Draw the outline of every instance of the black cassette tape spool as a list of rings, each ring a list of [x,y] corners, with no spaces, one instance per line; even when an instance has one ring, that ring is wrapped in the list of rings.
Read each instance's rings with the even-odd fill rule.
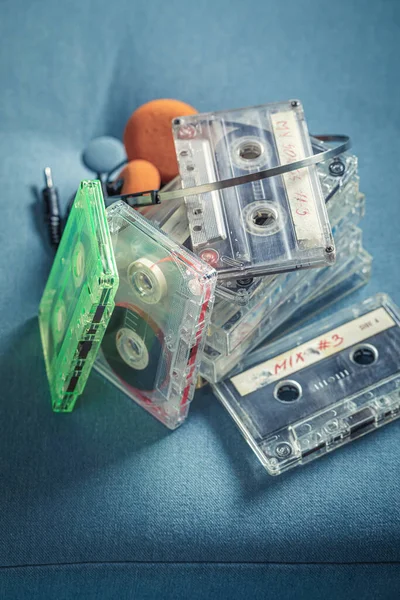
[[[233,196],[230,202],[230,197],[236,194],[240,196],[240,203],[249,209],[242,215],[246,231],[250,233],[252,246],[256,248],[268,246],[268,256],[272,259],[280,256],[296,246],[296,236],[281,177],[274,177],[224,190],[228,203],[235,204]],[[219,177],[223,179],[244,175],[265,169],[280,163],[277,160],[271,164],[276,151],[273,137],[269,131],[263,130],[253,126],[232,122],[225,125],[234,127],[216,147],[216,161],[218,165]],[[231,157],[230,161],[225,160],[227,156]]]
[[[162,355],[166,353],[163,333],[150,316],[136,306],[128,304],[116,304],[102,343],[103,354],[110,367],[123,384],[135,391],[142,392],[150,392],[154,390],[158,373],[158,368]],[[134,363],[136,355],[140,364],[140,349],[138,343],[139,338],[146,341],[145,345],[146,361],[137,368],[131,365],[122,356],[132,356]],[[128,325],[130,321],[135,323],[135,328],[131,329]],[[143,395],[139,394],[144,402],[149,401]]]

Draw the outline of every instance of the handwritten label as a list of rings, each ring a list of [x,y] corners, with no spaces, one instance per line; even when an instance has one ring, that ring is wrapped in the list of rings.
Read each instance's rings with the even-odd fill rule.
[[[282,175],[290,207],[297,238],[310,247],[321,244],[322,229],[316,207],[316,201],[311,180],[310,168],[302,168]],[[286,164],[300,160],[306,157],[297,120],[293,111],[272,113],[271,120],[279,157],[281,164]]]
[[[231,381],[241,396],[249,394],[279,379],[284,378],[304,368],[321,361],[353,345],[361,342],[395,325],[395,321],[383,307],[381,307],[311,340],[254,367],[232,378]]]

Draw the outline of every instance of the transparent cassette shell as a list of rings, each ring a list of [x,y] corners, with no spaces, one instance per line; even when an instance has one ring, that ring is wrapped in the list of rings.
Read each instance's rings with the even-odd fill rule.
[[[114,306],[114,298],[118,284],[118,274],[113,254],[110,236],[106,219],[101,185],[99,181],[83,181],[80,185],[65,228],[39,307],[39,322],[47,374],[50,386],[53,410],[59,412],[69,412],[73,410],[77,398],[83,391]]]
[[[171,430],[181,424],[186,417],[194,392],[214,298],[216,271],[196,256],[174,242],[135,211],[122,202],[117,202],[106,210],[120,282],[115,299],[115,308],[103,340],[95,368]]]
[[[344,221],[357,224],[364,215],[365,209],[365,196],[359,192],[359,179],[357,175],[357,157],[348,153],[344,153],[337,159],[317,165],[317,170],[327,206],[333,233]],[[175,241],[182,244],[191,249],[189,226],[186,209],[183,199],[172,200],[156,205],[138,209],[144,215],[163,230]],[[224,299],[242,305],[248,304],[259,291],[259,287],[269,281],[271,283],[276,279],[277,275],[271,275],[257,278],[245,278],[238,280],[225,280],[217,282],[216,297]],[[181,188],[181,182],[179,176],[162,188],[162,192]],[[314,152],[328,150],[328,145],[311,137]]]
[[[371,277],[373,258],[363,247],[356,256],[346,265],[346,269],[342,272],[330,279],[328,283],[319,293],[315,294],[297,309],[290,319],[286,320],[270,337],[267,342],[268,344],[300,327],[303,327],[306,322],[317,317],[321,312],[327,310],[329,307],[343,299],[348,295],[355,292],[368,283]]]
[[[358,161],[356,156],[346,152],[333,160],[317,164],[317,172],[327,208],[333,234],[343,219],[356,225],[364,215],[365,209],[365,197],[359,193],[359,179],[357,175]],[[247,304],[257,292],[261,282],[260,278],[245,277],[239,280],[222,280],[217,283],[216,295],[241,305]],[[314,154],[329,149],[328,145],[314,138],[311,138]],[[271,275],[270,282],[277,276]]]
[[[207,345],[224,354],[229,354],[252,333],[259,323],[264,321],[268,312],[275,311],[281,304],[285,304],[287,311],[292,310],[287,298],[292,296],[294,303],[309,295],[311,289],[316,293],[324,283],[341,274],[349,260],[358,253],[362,245],[362,230],[355,226],[350,225],[337,232],[338,240],[338,251],[336,264],[332,267],[328,267],[308,272],[300,271],[279,275],[272,284],[261,286],[260,290],[246,306],[240,307],[233,303],[222,301],[215,304],[207,336]],[[274,317],[273,324],[277,323]]]
[[[314,166],[280,176],[209,193],[185,197],[193,249],[200,256],[217,269],[219,279],[239,279],[325,265],[334,263],[334,243],[316,167]],[[312,148],[300,101],[288,101],[250,108],[182,117],[173,121],[173,132],[183,188],[231,178],[301,159],[312,154]]]
[[[268,472],[274,476],[297,466],[303,465],[356,439],[400,417],[400,316],[398,307],[384,294],[380,294],[360,304],[343,310],[330,317],[279,340],[245,358],[242,373],[212,387],[214,391],[235,421],[247,441]]]
[[[323,268],[324,276],[318,272],[318,283],[314,285],[311,271],[307,272],[300,285],[294,288],[290,294],[282,294],[280,299],[268,310],[255,312],[255,325],[248,330],[240,343],[229,353],[219,351],[206,344],[200,371],[202,377],[212,383],[220,381],[230,373],[242,368],[242,361],[245,356],[259,346],[286,322],[303,305],[320,293],[330,282],[335,274],[344,275],[352,268],[353,260],[359,249],[359,239],[354,247],[354,255],[348,254],[344,246],[342,255],[344,260],[337,263],[334,268]]]

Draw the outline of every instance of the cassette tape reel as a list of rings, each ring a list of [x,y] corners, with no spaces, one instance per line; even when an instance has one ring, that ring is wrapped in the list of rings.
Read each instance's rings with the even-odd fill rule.
[[[39,308],[39,321],[47,373],[50,385],[53,409],[62,412],[72,411],[77,398],[82,392],[89,374],[114,305],[114,298],[118,284],[118,274],[113,255],[110,236],[105,216],[104,203],[100,181],[82,181],[69,216],[68,220]]]
[[[185,198],[193,248],[203,259],[216,268],[220,279],[238,279],[334,263],[335,256],[334,245],[316,167],[309,167],[279,176],[243,184],[238,186]],[[292,101],[239,110],[182,117],[174,121],[173,130],[183,188],[237,177],[301,159],[312,154],[311,144],[300,102]]]
[[[269,473],[275,475],[319,457],[346,444],[400,416],[400,311],[386,295],[378,295],[357,306],[341,311],[319,323],[310,326],[257,351],[245,359],[243,371],[213,388],[220,399]]]
[[[204,344],[204,335],[207,328],[213,303],[216,278],[216,271],[197,257],[169,239],[166,235],[121,201],[107,209],[107,214],[120,281],[115,300],[116,305],[105,334],[96,368],[104,375],[143,407],[169,427],[174,428],[180,424],[186,416],[194,391]]]

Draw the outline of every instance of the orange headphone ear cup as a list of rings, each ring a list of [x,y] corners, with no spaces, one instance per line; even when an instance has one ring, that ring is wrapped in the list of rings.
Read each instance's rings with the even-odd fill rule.
[[[129,162],[123,169],[117,179],[123,179],[123,184],[121,194],[132,194],[152,190],[157,190],[160,188],[161,180],[159,171],[153,164],[146,160],[138,159]]]

